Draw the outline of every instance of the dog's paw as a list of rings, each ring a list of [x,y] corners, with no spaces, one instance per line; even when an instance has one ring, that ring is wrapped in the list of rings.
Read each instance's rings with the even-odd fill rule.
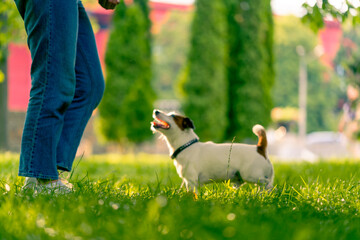
[[[199,199],[199,198],[196,192],[193,192],[189,191],[185,193],[184,197],[191,199],[189,198],[191,198],[195,201]]]

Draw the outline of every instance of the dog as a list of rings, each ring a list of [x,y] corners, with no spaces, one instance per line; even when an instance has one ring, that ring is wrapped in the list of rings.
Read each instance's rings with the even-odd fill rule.
[[[234,143],[226,143],[218,144],[211,142],[200,142],[198,137],[194,131],[195,128],[193,122],[190,118],[174,113],[176,112],[166,113],[156,109],[153,112],[154,121],[151,122],[151,131],[160,133],[164,138],[169,148],[170,156],[173,160],[178,174],[185,184],[187,191],[191,191],[198,192],[198,186],[212,182],[231,180],[235,185],[239,186],[245,182],[259,184],[267,190],[273,189],[274,173],[273,166],[270,161],[267,154],[267,141],[265,129],[260,125],[255,125],[252,130],[259,140],[257,145],[253,145]]]

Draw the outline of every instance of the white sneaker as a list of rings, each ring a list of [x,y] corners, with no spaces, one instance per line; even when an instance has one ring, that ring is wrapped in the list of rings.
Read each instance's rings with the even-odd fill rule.
[[[47,183],[41,183],[38,181],[36,189],[37,194],[38,193],[49,193],[62,194],[66,194],[72,192],[72,185],[69,183],[67,184],[62,181],[62,179],[58,179]]]
[[[38,182],[36,178],[32,177],[26,177],[24,183],[24,184],[21,189],[24,191],[27,190],[35,190],[37,186]]]
[[[64,194],[72,192],[72,184],[67,182],[68,181],[60,179],[44,183],[40,182],[36,178],[32,177],[26,177],[22,189],[23,191],[32,190],[36,192],[34,193],[51,193]]]

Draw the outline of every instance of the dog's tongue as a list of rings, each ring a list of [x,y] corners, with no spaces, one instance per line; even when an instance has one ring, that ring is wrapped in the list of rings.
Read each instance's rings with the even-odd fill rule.
[[[152,122],[150,123],[152,123],[154,127],[163,128],[169,128],[169,126],[166,122],[159,119],[157,119]]]
[[[157,127],[161,126],[161,124],[155,121],[153,121],[151,122],[153,126]]]

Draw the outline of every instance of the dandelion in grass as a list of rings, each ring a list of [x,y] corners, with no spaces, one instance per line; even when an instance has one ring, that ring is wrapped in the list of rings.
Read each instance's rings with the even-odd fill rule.
[[[227,220],[231,221],[235,220],[236,216],[234,213],[229,213],[227,216]]]
[[[158,202],[159,207],[165,207],[167,204],[167,198],[163,196],[158,196],[156,199],[157,204]]]
[[[7,184],[5,184],[5,188],[6,192],[9,192],[11,189],[9,185]]]
[[[42,228],[46,227],[45,226],[45,220],[42,216],[38,216],[37,221],[36,219],[36,223],[37,227]]]
[[[111,207],[115,210],[118,210],[119,208],[119,204],[115,203],[111,203]]]

